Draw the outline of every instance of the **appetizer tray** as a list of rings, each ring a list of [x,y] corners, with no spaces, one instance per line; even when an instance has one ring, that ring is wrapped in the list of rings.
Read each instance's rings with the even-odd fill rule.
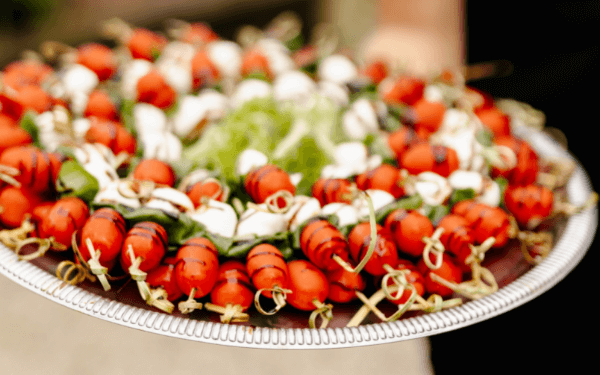
[[[498,291],[478,300],[466,301],[460,306],[434,313],[408,313],[402,319],[388,323],[381,323],[371,314],[361,326],[348,328],[346,324],[359,307],[360,303],[334,306],[334,318],[326,329],[305,329],[306,313],[285,309],[275,316],[263,316],[253,313],[249,323],[222,325],[215,314],[197,310],[188,316],[175,312],[169,315],[146,305],[140,298],[134,282],[124,283],[105,293],[98,283],[85,282],[77,286],[66,284],[55,276],[57,264],[67,257],[56,253],[30,261],[18,261],[17,254],[0,244],[0,273],[29,290],[64,306],[93,317],[131,328],[182,339],[222,345],[253,348],[292,349],[342,348],[389,343],[429,336],[469,326],[504,313],[528,302],[556,285],[581,261],[593,240],[598,222],[598,211],[596,207],[572,216],[557,226],[555,245],[549,255],[535,268],[527,263],[520,252],[510,247],[491,254],[485,264],[495,274],[499,287]],[[544,156],[573,157],[545,133],[527,128],[515,129],[515,134],[527,140],[539,154]],[[575,204],[582,204],[592,191],[590,178],[578,162],[577,166],[567,185],[568,200]]]

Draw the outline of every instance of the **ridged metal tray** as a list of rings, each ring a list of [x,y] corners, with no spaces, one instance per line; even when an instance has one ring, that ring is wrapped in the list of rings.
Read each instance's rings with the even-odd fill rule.
[[[551,288],[564,278],[581,260],[592,243],[598,223],[598,211],[596,207],[569,218],[561,227],[558,240],[549,256],[535,268],[527,266],[519,252],[506,250],[495,257],[505,263],[491,270],[496,274],[501,287],[497,292],[482,299],[467,302],[461,306],[435,313],[410,315],[392,323],[379,323],[375,320],[366,320],[364,325],[353,328],[343,327],[359,305],[334,306],[334,316],[338,317],[325,329],[298,328],[306,325],[308,315],[294,311],[290,308],[284,309],[275,317],[266,317],[255,315],[247,325],[226,325],[219,323],[217,317],[200,310],[188,316],[176,313],[169,315],[158,311],[145,305],[138,295],[133,283],[122,286],[115,286],[113,291],[105,292],[95,284],[67,285],[57,278],[54,274],[58,261],[68,258],[53,254],[31,262],[19,261],[14,253],[0,244],[0,273],[26,288],[61,305],[94,317],[135,329],[188,340],[238,347],[279,349],[308,349],[353,347],[389,343],[438,334],[474,324],[504,313],[529,301]],[[529,141],[540,155],[551,156],[572,157],[547,135],[530,129],[517,129],[517,134]],[[578,162],[577,167],[567,186],[568,197],[572,203],[579,204],[584,202],[592,190],[589,177]],[[511,264],[511,269],[506,269],[505,264]],[[505,273],[499,277],[496,272]],[[514,258],[506,260],[504,256]]]

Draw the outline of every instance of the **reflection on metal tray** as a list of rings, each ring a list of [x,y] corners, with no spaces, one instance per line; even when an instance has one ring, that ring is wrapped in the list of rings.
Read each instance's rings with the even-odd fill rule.
[[[409,313],[396,322],[379,323],[375,317],[369,316],[360,327],[350,328],[344,327],[359,307],[359,303],[334,306],[334,319],[326,329],[300,328],[307,326],[308,314],[287,307],[274,316],[263,316],[255,312],[247,324],[220,324],[217,315],[203,310],[187,315],[176,313],[170,315],[149,307],[141,300],[134,283],[115,284],[112,291],[104,292],[98,283],[85,283],[78,286],[67,285],[55,277],[54,272],[58,263],[67,258],[60,254],[51,254],[31,262],[19,261],[14,253],[0,244],[0,273],[21,285],[51,300],[69,308],[104,320],[132,328],[183,339],[223,345],[258,348],[275,348],[306,349],[351,347],[394,342],[432,335],[474,324],[506,312],[535,298],[558,283],[580,262],[593,240],[598,221],[597,207],[572,217],[556,229],[558,240],[549,256],[539,266],[531,267],[525,262],[520,252],[513,246],[489,254],[486,264],[497,278],[500,288],[496,293],[475,301],[467,301],[461,306],[435,313]],[[570,156],[558,144],[546,135],[534,130],[521,128],[514,131],[529,141],[541,156]],[[568,199],[575,204],[583,203],[592,190],[589,177],[579,164],[567,186]],[[381,309],[390,314],[394,308],[390,303],[387,310]]]

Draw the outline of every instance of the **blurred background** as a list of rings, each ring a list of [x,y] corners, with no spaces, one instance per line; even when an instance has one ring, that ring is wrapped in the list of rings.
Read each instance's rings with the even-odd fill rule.
[[[434,51],[427,58],[440,59],[434,62],[441,66],[463,61],[468,64],[504,59],[512,63],[512,74],[483,79],[469,83],[497,97],[511,98],[528,103],[546,113],[548,126],[560,129],[569,141],[569,148],[592,176],[597,191],[598,119],[596,113],[600,83],[598,78],[600,1],[545,1],[542,6],[525,6],[523,1],[481,2],[471,1],[299,0],[221,1],[159,0],[102,1],[82,0],[3,0],[0,4],[0,67],[18,58],[24,49],[37,50],[43,40],[56,40],[72,45],[99,39],[99,22],[116,16],[136,25],[159,30],[167,18],[207,22],[222,37],[232,39],[240,25],[249,24],[262,28],[283,10],[295,11],[304,22],[303,33],[307,41],[311,30],[318,22],[331,22],[340,30],[344,47],[366,51],[382,44],[389,50],[408,56],[415,51]],[[436,374],[483,370],[487,373],[523,372],[561,367],[576,367],[591,363],[592,348],[580,340],[582,330],[587,331],[595,314],[587,293],[595,291],[592,282],[597,257],[593,252],[599,243],[597,239],[583,262],[557,286],[537,299],[508,313],[471,327],[433,337],[431,355]],[[390,366],[377,368],[394,374],[402,370],[391,365],[399,360],[391,354],[390,345],[379,349],[345,352],[366,361],[389,361]],[[434,30],[439,44],[432,47],[426,45],[430,39],[421,39],[403,50],[402,40],[407,30],[420,29]],[[422,17],[420,23],[410,24],[410,13],[417,7],[438,16]],[[0,334],[0,352],[10,346]],[[344,366],[346,373],[360,367]],[[426,374],[429,368],[425,366],[418,369]],[[337,354],[330,358],[345,361]],[[26,327],[15,334],[26,334]],[[0,362],[9,360],[0,354]],[[96,324],[90,317],[86,324]],[[399,43],[390,42],[396,35]],[[385,356],[375,358],[377,351]],[[327,360],[331,357],[324,355],[321,360]]]

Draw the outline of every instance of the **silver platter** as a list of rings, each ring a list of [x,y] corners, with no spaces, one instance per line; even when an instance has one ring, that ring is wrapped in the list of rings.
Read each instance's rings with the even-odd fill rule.
[[[97,285],[85,284],[74,286],[65,284],[54,275],[54,271],[61,257],[51,255],[31,262],[19,261],[14,253],[0,244],[0,273],[31,291],[73,310],[101,319],[131,328],[182,339],[229,346],[276,349],[308,349],[353,347],[389,343],[433,335],[469,326],[509,311],[535,298],[551,288],[564,278],[581,260],[592,243],[598,223],[598,209],[596,207],[568,219],[564,226],[552,252],[539,266],[524,268],[522,261],[516,278],[505,277],[498,292],[476,301],[470,301],[458,307],[436,313],[417,315],[389,323],[378,323],[373,319],[360,327],[346,328],[341,320],[326,329],[298,328],[306,325],[307,315],[284,309],[275,320],[262,317],[251,320],[250,325],[226,325],[219,323],[215,316],[210,316],[203,312],[194,313],[190,316],[177,314],[169,315],[145,306],[131,283],[118,292],[103,292]],[[541,156],[572,157],[546,134],[523,128],[516,131],[517,135],[527,139]],[[578,162],[577,167],[567,186],[568,199],[575,204],[582,204],[592,191],[590,179]],[[350,317],[359,306],[334,306],[334,315]]]

